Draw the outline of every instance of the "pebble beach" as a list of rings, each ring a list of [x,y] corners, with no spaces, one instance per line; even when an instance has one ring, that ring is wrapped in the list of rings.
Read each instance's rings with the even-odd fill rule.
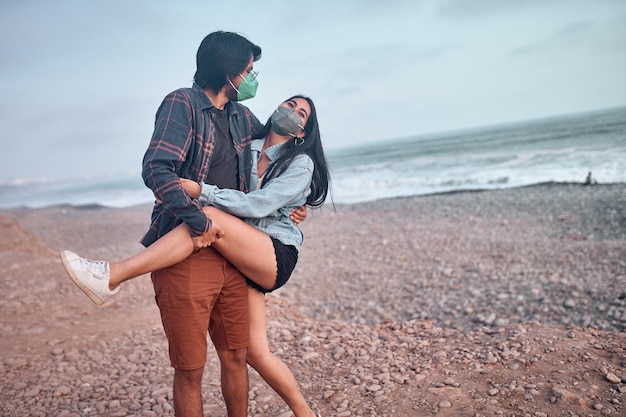
[[[274,351],[289,365],[314,410],[325,416],[613,416],[626,416],[626,184],[551,183],[511,189],[463,192],[389,199],[351,205],[327,205],[311,212],[301,227],[306,237],[295,272],[285,287],[268,296],[268,336]],[[173,371],[148,275],[123,285],[121,293],[101,308],[97,307],[70,282],[57,255],[64,248],[88,257],[115,260],[136,253],[149,221],[151,206],[116,209],[93,206],[59,206],[37,209],[0,209],[0,330],[0,416],[86,416],[173,416],[171,384]],[[288,417],[292,413],[253,370],[250,371],[249,415]],[[218,360],[210,350],[204,376],[205,416],[226,416],[220,392]]]

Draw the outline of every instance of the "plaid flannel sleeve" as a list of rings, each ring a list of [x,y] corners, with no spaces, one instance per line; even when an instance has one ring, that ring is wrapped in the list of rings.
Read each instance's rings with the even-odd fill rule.
[[[181,168],[194,139],[192,124],[193,114],[188,95],[180,91],[176,91],[169,94],[163,101],[157,112],[154,132],[147,150],[144,156],[142,176],[146,185],[153,191],[155,198],[161,201],[167,211],[188,225],[193,236],[198,236],[208,231],[211,225],[210,219],[205,216],[198,201],[190,197],[188,193],[180,186],[179,176]]]

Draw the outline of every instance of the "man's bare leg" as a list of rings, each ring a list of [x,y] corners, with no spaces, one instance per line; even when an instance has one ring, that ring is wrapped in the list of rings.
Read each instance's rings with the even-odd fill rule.
[[[247,363],[246,364],[247,348],[241,349],[217,350],[221,365],[221,386],[229,417],[246,417],[248,409],[248,388],[249,390]]]
[[[203,417],[203,412],[201,386],[202,382],[203,368],[193,370],[185,370],[175,369],[173,389],[174,405],[175,415],[178,417]]]

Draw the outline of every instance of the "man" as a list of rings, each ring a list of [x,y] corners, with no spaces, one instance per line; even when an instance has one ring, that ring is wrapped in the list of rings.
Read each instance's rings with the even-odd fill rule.
[[[197,67],[193,87],[176,90],[166,97],[157,111],[154,133],[144,157],[142,174],[145,183],[154,193],[157,200],[153,210],[151,227],[141,242],[147,247],[183,221],[190,228],[196,247],[201,248],[183,262],[152,274],[155,295],[168,341],[171,364],[175,369],[173,386],[175,415],[179,417],[202,416],[201,382],[207,353],[207,329],[216,348],[221,365],[222,391],[230,417],[247,416],[248,380],[246,355],[249,338],[246,283],[240,272],[209,246],[222,232],[220,227],[205,216],[200,205],[181,187],[179,177],[214,184],[222,188],[234,188],[247,192],[251,161],[249,150],[251,138],[263,127],[249,109],[236,102],[254,96],[258,84],[252,64],[261,57],[261,48],[238,34],[220,31],[209,34],[202,42],[197,52]]]

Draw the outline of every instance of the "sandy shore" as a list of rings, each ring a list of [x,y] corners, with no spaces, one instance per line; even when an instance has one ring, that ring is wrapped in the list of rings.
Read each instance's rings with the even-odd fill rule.
[[[324,416],[626,416],[626,184],[587,186],[576,184],[546,184],[507,190],[456,193],[384,200],[364,204],[329,207],[313,212],[302,227],[306,237],[296,272],[285,288],[268,297],[270,340],[275,351],[289,364],[306,395]],[[90,256],[117,259],[136,252],[149,220],[150,206],[121,209],[86,207],[0,210],[0,318],[1,322],[0,407],[1,416],[172,416],[171,376],[165,340],[147,275],[125,285],[120,295],[100,309],[70,284],[56,253],[65,248]],[[250,389],[250,416],[290,416],[286,407],[252,370]],[[211,351],[205,374],[205,415],[222,416],[226,413],[219,392],[217,361]]]

